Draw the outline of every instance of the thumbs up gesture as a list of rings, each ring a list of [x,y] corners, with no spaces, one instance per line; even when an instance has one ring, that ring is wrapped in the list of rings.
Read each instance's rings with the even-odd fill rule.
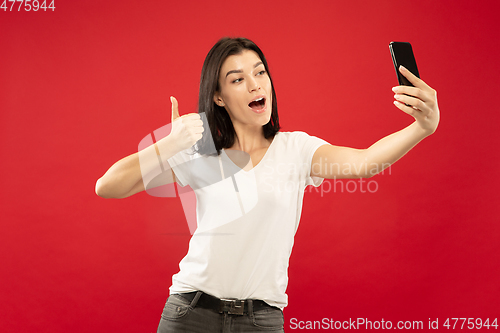
[[[184,150],[193,146],[196,142],[202,138],[202,134],[204,130],[203,123],[199,114],[197,113],[192,113],[181,116],[179,115],[178,106],[178,102],[175,97],[171,96],[170,98],[172,105],[172,129],[170,135],[177,146],[179,150]]]

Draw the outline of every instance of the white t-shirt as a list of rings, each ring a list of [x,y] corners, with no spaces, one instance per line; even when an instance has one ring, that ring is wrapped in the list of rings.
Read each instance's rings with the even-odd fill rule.
[[[261,161],[249,171],[238,168],[223,150],[219,156],[203,156],[185,151],[178,153],[168,160],[176,175],[178,183],[182,186],[191,185],[196,195],[196,212],[198,226],[190,241],[188,253],[179,264],[180,272],[174,275],[170,293],[180,293],[200,290],[219,298],[260,299],[273,306],[284,308],[287,304],[286,290],[288,281],[287,271],[295,235],[299,222],[302,209],[304,190],[307,185],[319,186],[322,182],[322,178],[310,177],[312,158],[316,149],[328,142],[302,132],[278,132]]]

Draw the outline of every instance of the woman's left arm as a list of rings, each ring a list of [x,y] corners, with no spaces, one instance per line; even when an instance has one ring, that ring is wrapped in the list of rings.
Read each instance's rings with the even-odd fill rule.
[[[402,111],[409,114],[415,118],[415,122],[403,129],[381,139],[367,149],[357,149],[328,145],[324,145],[317,149],[313,157],[311,175],[329,179],[338,178],[368,178],[380,172],[395,162],[403,156],[424,138],[434,133],[438,125],[440,117],[436,91],[430,87],[423,81],[401,66],[399,71],[415,86],[397,86],[392,89],[395,94],[394,104]]]

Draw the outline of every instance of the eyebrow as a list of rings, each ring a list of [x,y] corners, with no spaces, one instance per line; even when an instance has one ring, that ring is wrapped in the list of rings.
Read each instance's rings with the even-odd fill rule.
[[[231,74],[236,73],[243,73],[243,70],[239,69],[237,70],[231,70],[226,73],[226,77]],[[262,63],[264,62],[261,61],[257,62],[254,66],[254,68],[259,67],[257,66],[264,64]]]

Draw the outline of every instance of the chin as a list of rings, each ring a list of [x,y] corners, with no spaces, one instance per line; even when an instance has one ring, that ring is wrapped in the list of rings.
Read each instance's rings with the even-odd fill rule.
[[[263,120],[261,126],[264,126],[270,122],[271,118],[271,113],[269,112],[268,114],[266,111],[266,115],[265,119],[263,116]]]

